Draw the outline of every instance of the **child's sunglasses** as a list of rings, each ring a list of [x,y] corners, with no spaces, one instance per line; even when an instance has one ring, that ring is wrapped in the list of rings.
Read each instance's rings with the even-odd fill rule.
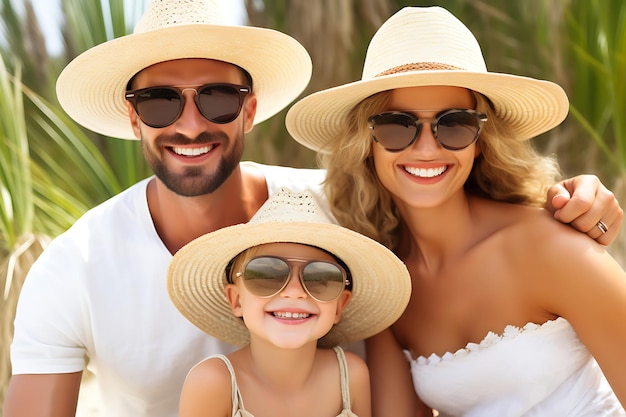
[[[139,117],[147,125],[154,128],[162,128],[173,124],[180,116],[185,104],[184,92],[190,90],[195,92],[194,100],[199,111],[205,118],[214,123],[221,124],[229,123],[237,118],[241,110],[245,98],[251,91],[249,86],[220,83],[218,84],[207,84],[199,86],[185,86],[175,87],[159,86],[127,91],[125,97],[133,106]]]
[[[339,264],[327,261],[315,260],[304,260],[293,258],[288,259],[275,256],[260,256],[252,259],[243,267],[243,271],[234,273],[236,277],[242,277],[245,288],[254,295],[265,298],[271,297],[281,292],[287,285],[294,268],[296,268],[302,287],[310,297],[319,302],[329,302],[336,299],[350,283],[347,270]],[[227,279],[232,284],[230,272],[232,261],[226,269]]]
[[[468,109],[451,109],[440,112],[434,119],[420,119],[410,113],[396,111],[382,113],[369,117],[368,121],[374,140],[389,152],[400,152],[413,144],[419,135],[423,124],[428,122],[434,137],[443,148],[453,151],[463,150],[477,140],[483,125],[487,118],[486,114]]]

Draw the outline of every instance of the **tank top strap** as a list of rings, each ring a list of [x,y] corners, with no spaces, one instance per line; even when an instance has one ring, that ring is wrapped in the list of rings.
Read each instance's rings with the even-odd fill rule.
[[[338,346],[333,348],[337,356],[339,364],[340,370],[341,386],[343,406],[343,410],[351,410],[351,403],[349,385],[349,380],[348,369],[345,354],[342,348]]]
[[[216,354],[211,356],[210,358],[217,358],[223,361],[227,367],[231,377],[232,407],[232,417],[236,417],[241,415],[239,411],[245,411],[242,398],[236,380],[235,372],[233,367],[229,359],[224,355],[220,354]]]

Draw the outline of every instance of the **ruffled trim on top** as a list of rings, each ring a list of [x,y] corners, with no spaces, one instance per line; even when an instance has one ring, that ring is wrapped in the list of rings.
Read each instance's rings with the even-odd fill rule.
[[[405,354],[410,361],[414,361],[418,366],[434,366],[444,361],[459,360],[464,358],[473,352],[481,351],[489,348],[501,342],[515,338],[522,334],[526,334],[537,331],[551,329],[565,325],[569,325],[566,319],[560,317],[553,320],[549,320],[542,324],[538,324],[530,322],[521,328],[513,325],[507,325],[502,334],[498,334],[491,331],[478,343],[469,342],[465,347],[460,349],[453,353],[447,352],[440,356],[434,353],[427,358],[421,355],[417,359],[413,360],[409,351],[405,350]]]

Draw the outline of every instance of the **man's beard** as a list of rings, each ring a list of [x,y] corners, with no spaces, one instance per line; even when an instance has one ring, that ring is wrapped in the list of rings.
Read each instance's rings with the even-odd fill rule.
[[[209,194],[216,190],[229,178],[240,162],[243,154],[243,133],[239,132],[233,139],[233,147],[230,153],[224,154],[217,165],[210,174],[205,173],[205,167],[187,167],[182,174],[172,173],[154,151],[147,145],[147,141],[142,140],[142,149],[147,162],[158,179],[171,191],[182,196],[191,197]],[[159,135],[155,141],[155,149],[162,149],[160,142],[166,142],[170,145],[190,145],[212,144],[219,143],[225,150],[230,141],[224,133],[212,133],[204,132],[193,140],[179,134],[171,136]]]

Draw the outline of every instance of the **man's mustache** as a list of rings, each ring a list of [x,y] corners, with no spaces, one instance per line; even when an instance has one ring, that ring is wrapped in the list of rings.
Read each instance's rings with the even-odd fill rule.
[[[183,146],[186,145],[197,145],[221,143],[226,143],[229,139],[225,133],[221,132],[203,132],[194,139],[192,139],[185,135],[179,133],[171,135],[162,134],[157,137],[155,141],[155,145],[162,146],[166,143],[168,146],[177,145]]]

